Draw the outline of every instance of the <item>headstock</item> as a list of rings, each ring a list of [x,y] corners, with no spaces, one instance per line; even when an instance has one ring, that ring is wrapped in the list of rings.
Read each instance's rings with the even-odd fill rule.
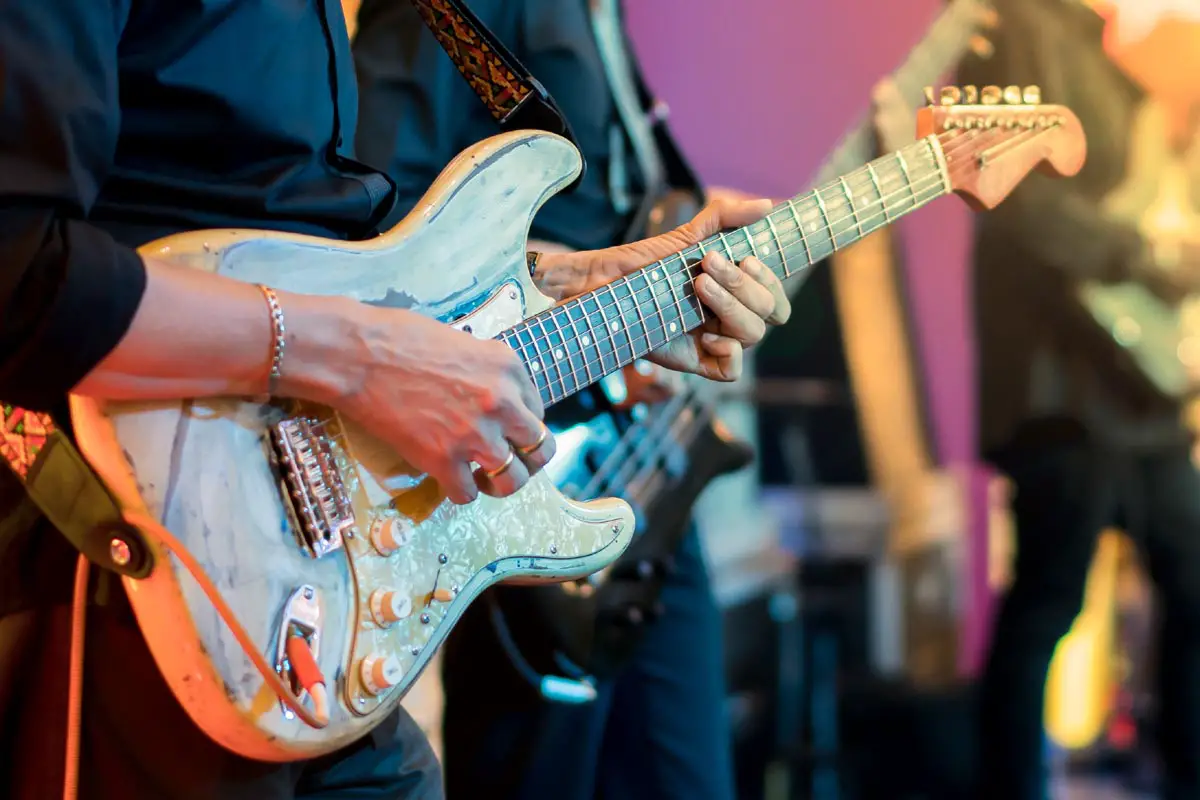
[[[1057,176],[1072,176],[1081,169],[1086,158],[1086,141],[1080,122],[1073,112],[1063,106],[1042,104],[1038,86],[984,86],[948,86],[935,93],[931,87],[926,89],[926,100],[931,104],[917,111],[918,137],[936,135],[941,144],[952,189],[977,210],[993,208],[1033,169]]]

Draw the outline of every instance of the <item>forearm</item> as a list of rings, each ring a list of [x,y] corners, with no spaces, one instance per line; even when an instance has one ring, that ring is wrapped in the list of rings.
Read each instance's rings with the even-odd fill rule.
[[[1146,252],[1142,238],[1135,226],[1107,217],[1098,204],[1065,187],[1052,187],[1048,178],[1033,176],[996,210],[993,222],[997,233],[1023,251],[1077,279],[1113,281],[1122,280],[1137,271]]]
[[[253,285],[157,260],[146,260],[147,288],[127,333],[116,346],[73,390],[79,394],[118,400],[146,400],[192,397],[259,395],[267,391],[272,355],[273,333],[269,306],[261,291]],[[347,379],[346,351],[356,345],[354,302],[340,298],[323,298],[279,292],[277,297],[284,312],[285,336],[283,374],[278,393],[329,403],[351,391],[353,379]]]

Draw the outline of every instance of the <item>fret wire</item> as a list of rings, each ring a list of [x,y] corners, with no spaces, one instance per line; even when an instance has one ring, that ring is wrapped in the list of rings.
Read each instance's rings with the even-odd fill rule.
[[[791,277],[791,272],[788,265],[786,250],[780,239],[779,234],[770,213],[766,217],[769,229],[775,243],[776,248],[782,261],[782,265],[784,278]]]
[[[886,224],[891,222],[890,215],[888,205],[884,196],[883,189],[876,172],[872,164],[868,163],[866,166],[868,174],[881,202],[883,212]]]
[[[915,187],[910,174],[909,166],[902,150],[896,152],[895,157],[903,173],[905,186],[908,190],[911,200],[915,206],[916,199]]]
[[[581,300],[580,302],[583,319],[589,336],[594,344],[596,350],[599,357],[602,375],[609,372],[607,365],[604,362],[604,352],[600,338],[596,334],[590,312],[587,310],[585,301]],[[602,308],[597,301],[597,308],[601,309],[602,318],[603,316]],[[592,301],[596,302],[594,296]]]
[[[933,166],[938,175],[940,182],[946,191],[950,191],[952,187],[950,186],[948,170],[942,171],[940,162],[944,159],[944,152],[939,159],[939,154],[932,137],[925,137],[923,140],[929,152],[929,155],[933,163]]]
[[[795,199],[787,201],[788,208],[795,223],[805,250],[807,262],[810,266],[815,263],[811,250],[809,246],[802,221],[795,207]]]
[[[660,267],[652,266],[654,270],[646,280],[647,287],[650,294],[651,301],[660,320],[662,322],[664,339],[663,345],[670,341],[671,325],[677,325],[673,322],[669,323],[664,313],[652,281],[658,281],[654,276],[658,271]]]
[[[579,354],[583,362],[584,375],[589,385],[594,381],[589,364],[589,360],[584,349],[586,345],[584,338],[579,333],[576,321],[570,312],[575,304],[566,304],[558,307],[554,310],[562,309],[570,326],[575,341],[579,350]],[[575,378],[576,372],[569,344],[563,344],[568,358],[572,360],[572,374]]]
[[[630,353],[630,357],[625,361],[630,364],[636,357],[633,341],[633,331],[626,318],[625,313],[613,288],[615,281],[605,286],[613,299],[621,321],[621,325],[626,333],[626,338]]]
[[[668,272],[666,281],[676,312],[681,324],[686,328],[686,320],[680,296],[676,291],[675,283],[671,275],[675,273]],[[688,279],[688,272],[684,270],[677,273]],[[686,268],[686,260],[684,264]]]
[[[854,205],[854,198],[849,184],[844,176],[839,179],[840,185],[846,198],[847,204],[860,238],[864,235],[862,225],[859,219],[857,210]]]
[[[618,367],[622,361],[616,336],[620,328],[620,324],[615,321],[610,322],[607,314],[605,310],[605,305],[601,300],[599,294],[595,294],[595,299],[596,305],[602,320],[604,329],[609,338]],[[613,326],[616,326],[615,331]]]
[[[750,254],[757,258],[760,258],[753,238],[750,233],[750,226],[744,226],[741,230],[747,241],[750,250]]]
[[[564,331],[558,314],[564,310],[565,306],[557,306],[550,309],[548,317],[554,326],[554,332],[558,335],[562,356],[558,362],[565,361],[568,365],[573,386],[571,392],[577,391],[580,386],[579,378],[575,364],[575,360],[570,347],[570,341]],[[570,325],[570,317],[568,312],[567,321]]]
[[[561,368],[556,359],[553,352],[554,345],[546,327],[544,314],[540,314],[536,317],[539,326],[542,330],[545,343],[549,346],[550,350],[548,358],[543,357],[543,361],[548,361],[553,368],[558,377],[558,381],[563,392],[559,399],[567,397],[568,395]],[[548,375],[548,381],[552,381]]]
[[[832,228],[826,208],[821,195],[821,191],[819,188],[811,194],[814,197],[825,227],[829,233],[832,246],[835,252],[839,249],[834,232]]]

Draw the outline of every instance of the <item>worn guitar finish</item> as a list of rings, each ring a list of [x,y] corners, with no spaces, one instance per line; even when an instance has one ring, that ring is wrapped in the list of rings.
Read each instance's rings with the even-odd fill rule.
[[[80,449],[149,543],[154,569],[143,579],[122,578],[136,617],[165,680],[196,724],[219,744],[250,758],[282,762],[329,753],[363,735],[397,705],[469,603],[485,588],[505,579],[564,580],[598,571],[614,561],[628,545],[634,529],[631,509],[619,500],[577,503],[562,496],[543,475],[503,501],[486,497],[463,507],[449,503],[438,486],[327,408],[282,406],[243,399],[104,405],[72,396],[72,418]],[[993,207],[1035,165],[1060,174],[1077,172],[1085,152],[1078,120],[1059,106],[990,106],[923,109],[917,120],[922,140],[777,208],[757,223],[714,236],[554,308],[527,277],[524,253],[530,220],[546,198],[575,178],[582,162],[569,141],[547,133],[513,132],[484,141],[454,159],[412,214],[386,235],[362,244],[259,231],[212,231],[181,235],[148,245],[142,252],[245,281],[417,311],[513,347],[547,405],[566,398],[703,324],[706,314],[693,287],[701,254],[714,249],[739,262],[754,253],[782,279],[940,196],[957,191],[977,208]]]
[[[323,408],[304,408],[304,414],[326,423],[335,467],[343,482],[354,522],[329,540],[332,552],[318,559],[297,543],[293,504],[284,501],[268,438],[276,425],[296,414],[273,405],[234,400],[109,406],[108,417],[136,479],[136,497],[192,553],[238,613],[241,623],[275,661],[287,598],[310,587],[316,596],[299,610],[315,609],[319,639],[318,665],[336,684],[330,727],[317,731],[282,710],[187,571],[161,550],[156,555],[160,566],[149,579],[130,585],[134,610],[169,684],[203,729],[224,746],[257,759],[286,760],[326,752],[357,739],[395,706],[469,602],[490,584],[516,576],[554,580],[594,573],[621,555],[635,529],[632,511],[619,499],[580,503],[565,499],[542,474],[507,501],[484,496],[466,507],[449,503],[435,482],[420,477],[371,437]],[[533,212],[581,167],[576,151],[563,140],[543,135],[494,138],[459,158],[398,230],[370,243],[347,244],[251,231],[214,231],[177,236],[149,245],[142,253],[180,261],[204,270],[293,292],[349,296],[364,302],[419,311],[490,338],[551,304],[531,283],[525,264],[525,240]],[[398,593],[395,611],[408,614],[385,629],[374,620],[372,596],[378,589]],[[362,684],[363,659],[386,665],[391,689],[374,695]],[[387,558],[370,541],[383,525],[408,542]],[[447,601],[428,600],[435,588],[449,591]],[[85,453],[98,447],[83,436]]]

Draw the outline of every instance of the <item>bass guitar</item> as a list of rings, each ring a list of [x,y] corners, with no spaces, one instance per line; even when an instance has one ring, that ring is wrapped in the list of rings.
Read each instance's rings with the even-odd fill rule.
[[[558,652],[574,667],[595,677],[609,676],[632,651],[645,628],[643,623],[658,616],[658,598],[671,555],[683,539],[694,502],[714,479],[747,466],[754,456],[750,444],[734,439],[720,423],[700,381],[681,375],[669,402],[643,406],[643,418],[633,423],[623,414],[605,415],[571,427],[569,448],[561,447],[550,470],[563,492],[581,500],[610,494],[628,500],[639,512],[638,537],[614,567],[577,581],[532,589],[538,611]],[[995,13],[986,0],[956,0],[932,22],[931,27],[892,77],[908,106],[904,114],[888,113],[888,132],[903,126],[902,137],[912,139],[911,109],[921,104],[923,88],[948,72],[969,47],[983,53],[990,45],[978,32],[995,24]],[[864,119],[854,125],[818,172],[825,180],[861,165],[873,157],[878,120]],[[649,216],[648,236],[673,228],[692,218],[699,209],[693,192],[670,191],[661,198]],[[872,335],[874,341],[886,336],[897,347],[893,329]],[[879,230],[870,239],[886,236],[886,229]]]
[[[275,762],[312,758],[351,744],[385,718],[424,669],[462,612],[485,589],[503,580],[560,581],[596,572],[614,562],[632,540],[635,514],[623,500],[572,501],[542,473],[512,497],[454,505],[435,483],[334,410],[303,403],[240,398],[129,403],[70,396],[71,418],[78,448],[149,550],[142,577],[120,577],[140,628],[168,685],[195,723],[219,744],[248,758]],[[409,216],[378,239],[353,243],[274,232],[216,229],[174,236],[144,246],[142,254],[292,292],[352,298],[364,303],[407,308],[512,347],[549,406],[703,324],[706,312],[692,289],[701,256],[714,248],[737,262],[754,253],[781,278],[792,277],[832,252],[946,194],[957,193],[976,209],[994,207],[1032,168],[1073,175],[1085,159],[1086,146],[1078,120],[1064,107],[1027,104],[1000,105],[1001,89],[988,86],[980,96],[988,105],[929,107],[918,113],[918,142],[777,207],[758,223],[715,235],[598,289],[554,306],[531,282],[525,255],[530,220],[544,201],[577,178],[580,154],[567,140],[549,133],[514,131],[485,140],[456,157]],[[5,407],[6,424],[23,410]]]

